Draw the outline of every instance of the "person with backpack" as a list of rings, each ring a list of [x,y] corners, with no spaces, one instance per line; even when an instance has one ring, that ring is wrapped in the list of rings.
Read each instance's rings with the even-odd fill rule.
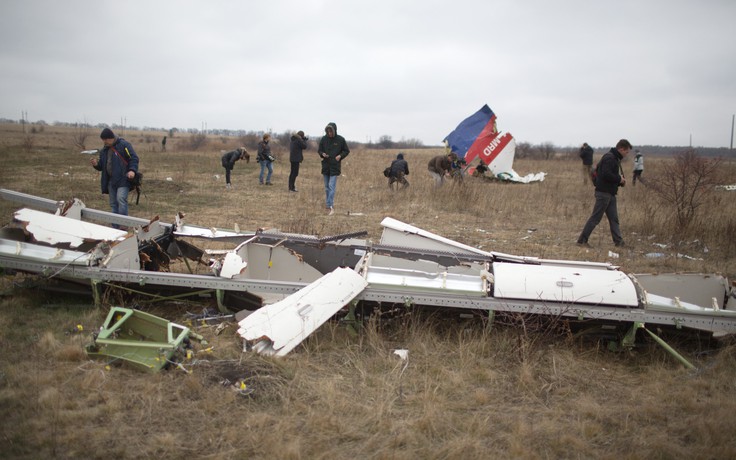
[[[109,201],[112,213],[128,216],[128,197],[131,187],[131,181],[135,180],[139,164],[139,159],[131,144],[122,138],[116,136],[110,128],[104,128],[100,136],[105,146],[100,150],[98,158],[91,158],[91,166],[101,172],[101,193],[109,195]],[[119,228],[118,224],[113,224],[113,228]]]
[[[393,184],[397,183],[401,185],[401,189],[408,187],[409,183],[405,176],[409,174],[408,162],[404,158],[403,153],[398,153],[397,158],[393,160],[389,168],[388,181],[389,188],[393,190]]]
[[[226,188],[229,189],[231,188],[231,172],[234,167],[235,163],[239,160],[245,159],[248,163],[250,158],[250,157],[247,151],[243,146],[222,155],[221,159],[221,163],[224,169],[225,167]]]
[[[587,184],[590,179],[593,162],[594,149],[585,142],[580,149],[579,154],[580,159],[581,157],[582,163],[583,183]]]
[[[620,231],[616,197],[618,188],[625,186],[626,182],[620,162],[630,153],[632,146],[627,139],[622,139],[603,156],[596,167],[595,194],[595,202],[593,211],[585,225],[577,241],[578,246],[589,247],[588,239],[605,214],[608,220],[613,241],[616,247],[620,247],[625,245]]]

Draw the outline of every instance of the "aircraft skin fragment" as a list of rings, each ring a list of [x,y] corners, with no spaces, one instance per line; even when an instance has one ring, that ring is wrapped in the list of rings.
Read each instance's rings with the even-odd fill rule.
[[[21,222],[24,226],[26,231],[32,235],[36,241],[42,242],[51,245],[68,244],[71,248],[75,248],[89,241],[120,241],[127,236],[127,232],[120,230],[74,219],[25,208],[15,212],[14,216],[15,220]]]
[[[257,310],[239,322],[239,333],[247,343],[251,344],[254,350],[262,354],[280,356],[285,356],[320,326],[363,291],[367,285],[365,279],[350,268],[338,268],[303,288],[285,299]]]

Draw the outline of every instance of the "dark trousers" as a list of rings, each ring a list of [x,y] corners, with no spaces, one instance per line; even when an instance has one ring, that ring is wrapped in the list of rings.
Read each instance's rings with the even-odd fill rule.
[[[294,161],[290,162],[291,166],[290,173],[288,181],[288,184],[289,190],[296,190],[295,185],[295,183],[296,179],[299,174],[300,162],[292,162]]]
[[[633,185],[635,185],[637,181],[637,178],[640,182],[644,183],[645,182],[641,179],[641,175],[643,171],[644,170],[634,170],[633,173]]]
[[[614,244],[619,244],[623,242],[623,238],[620,231],[617,210],[617,205],[616,196],[609,193],[596,191],[595,196],[596,200],[592,214],[586,223],[578,239],[578,243],[587,243],[590,236],[593,231],[600,222],[605,213],[608,220],[612,237]]]
[[[226,176],[226,184],[230,184],[231,182],[231,169],[227,168],[225,168]]]

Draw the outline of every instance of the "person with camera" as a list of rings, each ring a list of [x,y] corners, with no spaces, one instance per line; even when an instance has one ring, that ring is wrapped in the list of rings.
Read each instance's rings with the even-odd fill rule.
[[[626,182],[620,162],[631,152],[632,146],[628,140],[622,138],[610,151],[603,155],[598,165],[598,174],[595,183],[595,202],[593,212],[584,227],[577,241],[578,246],[590,247],[588,240],[592,232],[600,222],[605,213],[608,220],[613,241],[616,247],[621,247],[625,245],[619,226],[616,196],[619,187],[625,186]]]
[[[131,144],[122,138],[116,136],[110,128],[104,128],[100,136],[105,146],[100,150],[98,158],[91,158],[91,166],[101,172],[101,193],[109,195],[109,202],[113,213],[121,215],[128,215],[128,197],[131,187],[131,181],[135,180],[139,164],[139,159]],[[113,224],[114,228],[119,228],[118,224]]]
[[[288,182],[288,186],[289,192],[298,192],[294,184],[299,173],[300,164],[303,160],[303,151],[309,147],[307,143],[308,139],[302,130],[291,136],[290,147],[290,161],[291,167]]]
[[[328,215],[334,214],[334,199],[336,191],[337,178],[341,175],[341,162],[349,155],[349,150],[345,138],[337,134],[336,123],[330,121],[325,128],[325,134],[319,142],[318,153],[322,161],[321,170],[324,180],[326,196],[326,207]]]
[[[271,149],[269,143],[271,136],[267,133],[263,135],[263,140],[259,142],[258,147],[257,160],[260,164],[259,184],[264,185],[264,174],[267,168],[268,171],[265,183],[265,185],[272,185],[271,180],[273,169],[273,163],[275,160],[271,153]]]

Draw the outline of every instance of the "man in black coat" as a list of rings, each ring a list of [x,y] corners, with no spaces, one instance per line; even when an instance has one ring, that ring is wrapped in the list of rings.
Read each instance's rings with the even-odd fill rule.
[[[295,181],[299,173],[300,164],[303,160],[303,150],[308,148],[307,140],[308,140],[303,131],[300,130],[295,134],[291,136],[290,149],[290,161],[291,167],[288,182],[289,192],[297,192],[295,185]]]
[[[397,158],[393,160],[390,166],[389,176],[389,180],[388,184],[390,189],[393,189],[393,184],[397,183],[401,184],[401,189],[408,187],[409,183],[405,176],[409,174],[408,164],[404,157],[403,153],[398,153]]]
[[[577,241],[580,246],[589,247],[588,240],[592,232],[605,214],[608,220],[613,241],[616,247],[624,246],[624,241],[620,231],[616,198],[618,188],[625,186],[626,182],[620,163],[629,153],[632,147],[628,140],[622,139],[602,157],[597,167],[598,173],[595,188],[595,203],[593,211],[585,225]]]
[[[580,149],[579,155],[582,161],[583,184],[587,184],[590,179],[591,169],[593,164],[593,160],[594,150],[585,142]]]

